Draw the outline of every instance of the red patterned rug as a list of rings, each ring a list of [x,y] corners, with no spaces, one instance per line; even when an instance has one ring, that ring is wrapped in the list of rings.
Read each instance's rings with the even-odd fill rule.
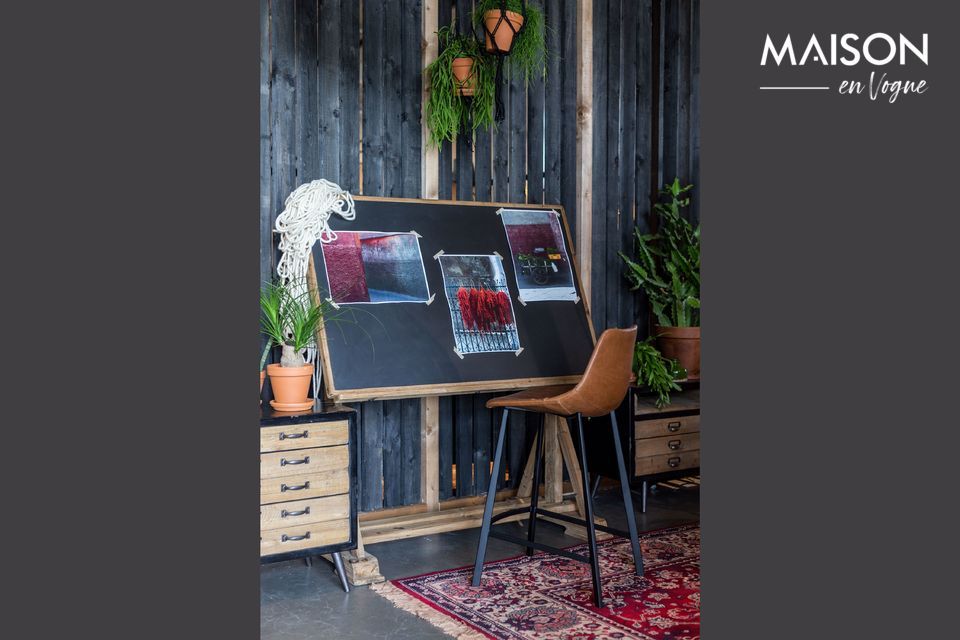
[[[616,536],[598,542],[604,604],[599,610],[593,603],[590,570],[587,564],[544,553],[486,563],[480,588],[470,587],[472,566],[396,580],[373,586],[374,590],[402,609],[415,613],[456,638],[597,640],[691,640],[699,638],[700,580],[700,525],[691,525],[641,534],[645,576],[636,577],[629,542]],[[570,549],[586,556],[588,547],[584,543]]]

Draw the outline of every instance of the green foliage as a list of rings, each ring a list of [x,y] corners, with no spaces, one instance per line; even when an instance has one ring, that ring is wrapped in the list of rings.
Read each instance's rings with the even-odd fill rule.
[[[531,2],[527,2],[525,22],[517,36],[516,36],[507,59],[507,71],[512,74],[520,74],[527,81],[535,77],[543,77],[546,65],[545,30],[545,22],[542,10]],[[501,0],[477,0],[473,15],[473,23],[478,33],[485,33],[483,14],[489,11],[499,11],[501,7]],[[523,14],[523,0],[506,0],[506,9],[519,14]],[[510,28],[502,24],[500,28]]]
[[[675,382],[679,371],[683,371],[676,361],[667,359],[652,345],[653,336],[636,343],[635,347],[633,365],[638,382],[645,385],[657,394],[656,406],[660,408],[670,403],[670,391],[680,391],[681,387]]]
[[[632,286],[630,290],[644,289],[658,322],[662,326],[691,327],[700,326],[700,226],[694,227],[680,215],[680,209],[689,205],[690,199],[684,195],[693,185],[681,186],[678,178],[663,187],[660,193],[667,201],[654,204],[654,211],[659,215],[660,225],[657,234],[645,234],[637,227],[634,232],[636,256],[632,259],[622,252],[618,253],[627,266],[625,276]]]
[[[304,289],[304,293],[297,295],[292,292],[294,287],[277,281],[263,284],[260,294],[261,320],[261,332],[269,338],[268,347],[287,345],[298,351],[316,345],[316,333],[325,316],[333,309],[329,302],[322,300],[308,287]],[[261,360],[261,369],[266,359],[266,351]]]
[[[446,25],[437,31],[440,49],[437,59],[425,68],[425,72],[429,86],[429,95],[426,107],[427,123],[430,133],[430,142],[438,147],[444,141],[452,141],[460,131],[470,132],[477,127],[489,127],[494,120],[494,104],[496,67],[493,58],[483,53],[474,37],[457,34]],[[474,62],[475,92],[474,96],[461,96],[456,89],[456,81],[452,68],[453,60],[460,57],[470,57]]]

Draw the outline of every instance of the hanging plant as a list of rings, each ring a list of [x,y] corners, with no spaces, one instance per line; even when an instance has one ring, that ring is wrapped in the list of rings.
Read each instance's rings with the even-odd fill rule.
[[[493,108],[496,69],[493,59],[482,52],[478,43],[473,37],[457,34],[446,26],[440,28],[437,32],[440,49],[439,55],[425,70],[429,88],[429,96],[426,107],[427,124],[430,131],[431,143],[438,146],[444,141],[451,141],[459,134],[467,134],[479,127],[489,127],[493,120]]]
[[[484,49],[489,53],[509,57],[510,73],[521,73],[527,82],[533,77],[542,76],[544,72],[546,59],[544,21],[543,11],[537,6],[524,0],[477,0],[473,15],[473,25],[484,33]]]

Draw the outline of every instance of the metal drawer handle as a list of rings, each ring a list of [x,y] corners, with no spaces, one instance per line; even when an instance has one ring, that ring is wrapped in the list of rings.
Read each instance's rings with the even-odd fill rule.
[[[671,433],[676,432],[680,429],[681,425],[681,422],[677,421],[675,422],[671,422],[667,424],[668,431],[673,432]]]
[[[295,439],[306,438],[310,436],[308,430],[305,430],[301,433],[293,433],[289,434],[281,432],[279,435],[279,440],[291,439]]]
[[[302,459],[298,460],[288,460],[284,458],[281,459],[280,466],[308,464],[310,460],[310,456],[307,456]]]
[[[281,537],[281,542],[296,541],[300,541],[310,539],[310,531],[305,534],[300,536],[289,536],[284,533]]]
[[[310,514],[310,508],[309,506],[304,509],[297,511],[293,511],[281,510],[281,518],[300,516]]]
[[[310,485],[310,481],[306,481],[303,485],[291,485],[281,484],[281,492],[292,491],[297,491],[302,490],[309,489]]]
[[[683,442],[679,439],[675,440],[672,440],[668,442],[668,446],[670,450],[677,450],[681,448],[682,443]]]
[[[675,468],[679,466],[681,459],[680,457],[673,457],[669,459],[668,460],[668,464],[671,468]]]

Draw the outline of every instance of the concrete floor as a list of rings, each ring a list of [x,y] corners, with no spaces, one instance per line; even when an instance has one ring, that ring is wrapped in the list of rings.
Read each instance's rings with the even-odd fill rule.
[[[349,594],[343,592],[331,564],[317,558],[310,568],[301,560],[261,566],[261,636],[262,640],[351,639],[439,639],[448,637],[428,623],[397,608],[365,587],[352,588]],[[480,528],[370,545],[366,549],[379,559],[382,574],[389,580],[472,564],[476,551],[479,532]],[[647,514],[637,514],[639,531],[643,531],[699,521],[699,489],[684,489],[679,491],[663,490],[649,494]],[[594,507],[613,527],[627,529],[619,488],[598,492]],[[556,546],[566,546],[583,541],[563,535],[562,527],[540,522],[537,529],[537,540]],[[522,548],[504,541],[490,539],[486,560],[490,561],[518,555]],[[515,535],[525,532],[525,521],[496,526]]]

